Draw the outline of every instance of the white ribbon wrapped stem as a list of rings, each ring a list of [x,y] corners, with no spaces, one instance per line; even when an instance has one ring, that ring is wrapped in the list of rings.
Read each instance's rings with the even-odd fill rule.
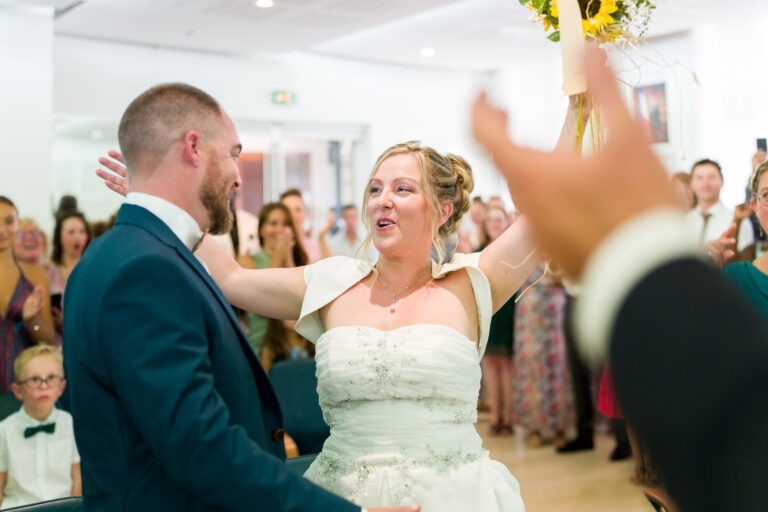
[[[586,92],[587,88],[586,79],[583,68],[583,56],[585,49],[585,40],[582,25],[582,18],[578,0],[558,0],[559,27],[560,33],[560,43],[563,71],[563,95],[569,96]]]

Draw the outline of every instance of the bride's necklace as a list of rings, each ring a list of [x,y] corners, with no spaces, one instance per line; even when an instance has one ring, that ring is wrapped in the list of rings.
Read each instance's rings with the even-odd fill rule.
[[[385,289],[392,298],[392,302],[389,308],[390,313],[396,313],[396,303],[398,296],[402,294],[408,290],[425,272],[431,268],[431,263],[421,271],[417,274],[415,278],[404,287],[397,292],[393,292],[388,283],[379,272],[378,278]]]

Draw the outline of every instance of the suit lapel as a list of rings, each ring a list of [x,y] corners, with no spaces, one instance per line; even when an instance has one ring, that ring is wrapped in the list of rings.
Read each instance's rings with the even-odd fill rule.
[[[120,209],[115,224],[129,224],[142,228],[154,236],[162,243],[175,249],[179,255],[197,274],[224,310],[231,323],[243,350],[247,354],[252,366],[258,367],[263,375],[264,371],[248,341],[230,305],[222,293],[200,261],[178,238],[165,223],[145,208],[134,205],[124,204]]]

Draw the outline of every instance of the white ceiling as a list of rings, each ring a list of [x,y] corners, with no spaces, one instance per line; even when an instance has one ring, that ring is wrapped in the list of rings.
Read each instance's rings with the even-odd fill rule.
[[[514,0],[274,0],[274,8],[264,9],[256,7],[253,0],[0,0],[0,5],[49,5],[57,9],[56,30],[58,34],[178,48],[241,54],[270,54],[303,51],[339,57],[406,65],[478,71],[494,69],[519,56],[547,50],[551,43],[545,39],[540,26],[529,21],[529,12]],[[718,20],[768,18],[768,2],[764,0],[659,0],[652,24],[651,37],[689,29],[697,23]],[[422,47],[433,47],[436,53],[434,57],[424,58],[418,54]]]

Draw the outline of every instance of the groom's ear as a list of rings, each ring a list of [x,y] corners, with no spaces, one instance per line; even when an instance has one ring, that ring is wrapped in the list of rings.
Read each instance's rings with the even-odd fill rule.
[[[182,149],[182,156],[186,163],[195,167],[199,166],[203,157],[203,149],[200,135],[194,130],[190,130],[185,133],[182,139],[183,148]]]

